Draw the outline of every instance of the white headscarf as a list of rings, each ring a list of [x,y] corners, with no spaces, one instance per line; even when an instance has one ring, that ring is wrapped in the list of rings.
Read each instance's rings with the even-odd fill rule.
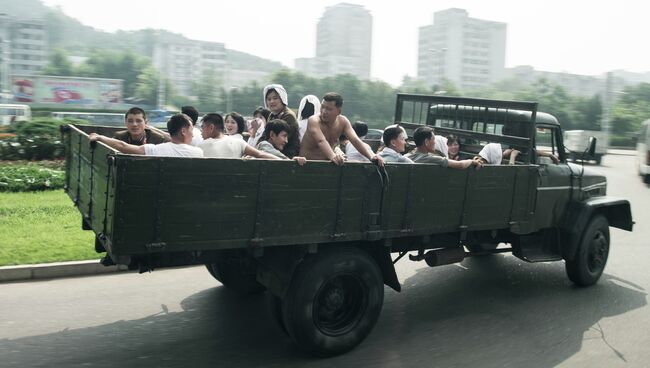
[[[319,114],[321,104],[319,98],[313,95],[306,95],[301,99],[298,111],[298,115],[299,121],[299,126],[300,140],[302,141],[304,135],[306,131],[308,119],[310,117],[304,118],[306,119],[301,119],[303,110],[305,107],[307,102],[311,103],[314,107],[314,115]]]
[[[501,164],[503,153],[501,144],[497,143],[489,143],[480,151],[478,155],[485,159],[489,164]]]
[[[446,137],[438,135],[435,135],[435,149],[442,153],[444,156],[448,158],[448,148],[447,143],[448,139]]]
[[[265,86],[263,90],[263,94],[264,108],[268,108],[266,101],[266,97],[269,90],[275,90],[278,94],[279,95],[281,100],[285,106],[288,106],[288,95],[284,87],[280,84],[272,84]]]

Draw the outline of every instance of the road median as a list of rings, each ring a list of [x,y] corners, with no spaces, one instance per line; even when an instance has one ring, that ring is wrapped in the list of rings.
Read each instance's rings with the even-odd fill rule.
[[[0,267],[0,282],[19,281],[27,280],[46,279],[65,277],[81,276],[119,272],[127,271],[127,267],[122,265],[118,266],[104,266],[100,264],[98,260],[91,260],[89,261],[82,261],[62,262],[39,264],[28,265],[6,266]]]

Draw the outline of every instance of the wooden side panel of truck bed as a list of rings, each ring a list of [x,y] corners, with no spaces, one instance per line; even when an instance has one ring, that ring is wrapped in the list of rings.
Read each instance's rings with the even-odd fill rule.
[[[85,133],[72,128],[68,132],[69,147],[68,194],[78,198],[76,205],[113,255],[132,255],[150,252],[191,251],[383,239],[451,232],[524,227],[532,219],[537,181],[535,165],[487,166],[479,170],[455,170],[432,165],[388,164],[384,173],[372,164],[348,163],[340,167],[327,162],[309,162],[303,167],[292,161],[154,157],[118,154],[101,144],[91,150]]]

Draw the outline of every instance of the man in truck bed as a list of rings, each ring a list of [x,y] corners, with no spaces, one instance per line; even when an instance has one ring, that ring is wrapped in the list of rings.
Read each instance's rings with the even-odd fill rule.
[[[98,134],[92,132],[89,136],[89,141],[99,141],[123,153],[153,156],[190,157],[203,157],[203,151],[196,147],[190,145],[192,141],[193,133],[193,127],[190,118],[184,114],[176,114],[170,118],[167,124],[167,128],[171,137],[171,142],[156,144],[146,144],[139,146],[134,145]]]

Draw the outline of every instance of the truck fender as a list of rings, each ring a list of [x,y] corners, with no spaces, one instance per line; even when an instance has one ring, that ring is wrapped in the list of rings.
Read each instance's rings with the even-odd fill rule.
[[[390,248],[380,244],[373,244],[362,248],[371,255],[379,267],[382,273],[384,284],[390,287],[397,292],[401,292],[401,285],[395,270],[391,255]]]
[[[607,219],[610,226],[629,231],[632,231],[634,223],[632,219],[630,204],[627,200],[608,196],[592,197],[582,202],[575,202],[569,205],[562,227],[564,235],[562,250],[563,258],[569,260],[573,260],[584,229],[587,225],[592,217],[598,214],[602,214]]]

